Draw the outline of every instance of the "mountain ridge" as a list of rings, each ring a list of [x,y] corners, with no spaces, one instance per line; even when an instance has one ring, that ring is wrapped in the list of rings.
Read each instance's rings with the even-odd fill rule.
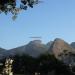
[[[17,54],[19,55],[26,54],[27,54],[33,57],[36,57],[42,54],[47,52],[51,54],[55,54],[53,55],[57,58],[59,58],[59,55],[64,51],[62,50],[67,50],[69,52],[75,51],[75,49],[70,45],[72,44],[69,44],[63,40],[59,38],[58,38],[54,39],[54,40],[47,43],[48,44],[43,44],[41,40],[34,40],[29,42],[28,44],[18,47],[8,50],[4,50],[3,54],[2,52],[0,52],[0,55],[4,54],[3,55],[5,56],[13,56]],[[1,57],[2,57],[3,56],[1,56]]]

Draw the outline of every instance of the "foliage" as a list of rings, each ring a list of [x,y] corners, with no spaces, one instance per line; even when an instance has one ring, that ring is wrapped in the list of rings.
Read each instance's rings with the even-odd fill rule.
[[[20,74],[25,74],[34,75],[35,72],[37,72],[41,74],[42,75],[48,75],[48,73],[54,71],[55,72],[54,75],[75,75],[71,70],[69,66],[69,65],[64,64],[63,62],[58,60],[59,59],[56,59],[54,55],[51,55],[47,53],[43,54],[36,58],[31,57],[33,56],[24,55],[26,54],[20,55],[16,55],[13,57],[9,57],[14,60],[13,65],[12,64],[13,69],[12,70],[15,75],[15,73]],[[5,59],[1,60],[0,61],[0,62],[4,64],[5,60]],[[4,66],[5,65],[1,66],[0,67],[0,71],[2,71],[2,69]],[[73,67],[73,71],[75,71],[75,67]]]
[[[40,73],[41,75],[45,74],[49,74],[47,73],[50,72],[54,70],[55,71],[55,75],[62,75],[60,74],[67,75],[75,75],[70,71],[69,66],[58,60],[52,55],[48,54],[42,54],[44,55],[40,55],[38,58],[34,58],[30,56],[26,55],[18,56],[17,54],[14,58],[13,69],[14,73],[19,73],[24,74],[28,73],[33,74],[36,72]]]
[[[13,18],[14,20],[16,18],[18,13],[22,10],[27,10],[28,7],[34,8],[33,7],[34,4],[38,4],[39,1],[37,0],[0,0],[0,13],[4,12],[6,14],[10,12],[14,15]],[[19,2],[18,3],[18,1],[19,1]]]

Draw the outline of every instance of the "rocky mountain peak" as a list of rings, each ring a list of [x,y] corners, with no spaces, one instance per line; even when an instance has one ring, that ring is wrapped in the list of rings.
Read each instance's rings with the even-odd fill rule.
[[[42,41],[40,40],[32,40],[34,41],[30,41],[29,44],[42,44]]]
[[[53,41],[65,41],[60,38],[57,38]]]
[[[50,48],[51,49],[49,49],[51,53],[55,55],[56,58],[58,58],[61,52],[62,53],[63,53],[65,49],[67,52],[73,51],[73,49],[68,43],[63,40],[59,38],[56,38],[53,42],[53,43]]]

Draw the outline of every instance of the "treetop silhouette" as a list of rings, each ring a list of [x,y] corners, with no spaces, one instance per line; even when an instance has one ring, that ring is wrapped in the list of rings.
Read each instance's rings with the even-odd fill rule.
[[[14,15],[13,18],[15,18],[18,13],[22,10],[27,10],[28,6],[29,7],[33,8],[34,5],[39,3],[39,0],[0,0],[0,13],[4,13],[3,12],[6,14],[10,13],[9,12],[13,14]]]

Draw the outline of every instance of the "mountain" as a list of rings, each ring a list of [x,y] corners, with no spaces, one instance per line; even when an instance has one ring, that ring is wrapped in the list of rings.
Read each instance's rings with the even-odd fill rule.
[[[71,47],[75,48],[75,42],[73,42],[69,45],[71,45]]]
[[[0,59],[4,58],[5,56],[6,58],[6,49],[0,48]]]
[[[8,54],[13,56],[17,54],[22,55],[23,54],[27,54],[33,57],[36,57],[43,53],[44,53],[48,50],[45,44],[42,44],[41,40],[33,40],[35,41],[31,41],[26,45],[12,49],[8,51]]]
[[[35,57],[39,56],[41,54],[46,52],[47,50],[47,48],[45,44],[42,44],[42,41],[38,40],[33,40],[35,41],[31,41],[27,46],[26,44],[26,52],[27,54],[32,56]]]
[[[73,61],[75,64],[74,60],[75,58],[74,54],[75,56],[75,49],[71,47],[68,43],[63,40],[59,38],[56,38],[53,42],[51,46],[48,51],[49,53],[54,55],[57,59],[62,60],[64,63],[69,64],[73,64]]]
[[[46,44],[46,45],[48,49],[50,48],[53,42],[54,41],[51,41]]]
[[[74,51],[74,50],[68,43],[63,40],[59,38],[56,38],[53,42],[49,50],[49,52],[53,54],[58,58],[61,52],[62,53],[65,49],[65,51],[70,52],[70,51]]]
[[[26,45],[15,48],[8,50],[7,50],[0,48],[0,58],[8,57],[9,56],[13,56],[17,54],[20,55],[26,54],[33,57],[37,57],[42,54],[47,53],[49,53],[53,55],[58,59],[64,61],[65,63],[69,63],[72,64],[74,59],[75,59],[75,51],[74,47],[75,43],[72,43],[71,45],[66,42],[63,40],[59,38],[57,38],[53,41],[51,41],[46,44],[43,44],[41,40],[35,40],[31,41],[27,44]]]
[[[22,55],[25,51],[25,49],[26,45],[23,45],[25,46],[21,46],[16,48],[11,49],[7,51],[8,56],[12,56],[17,55],[15,54]]]
[[[0,52],[4,52],[6,49],[0,48]]]

